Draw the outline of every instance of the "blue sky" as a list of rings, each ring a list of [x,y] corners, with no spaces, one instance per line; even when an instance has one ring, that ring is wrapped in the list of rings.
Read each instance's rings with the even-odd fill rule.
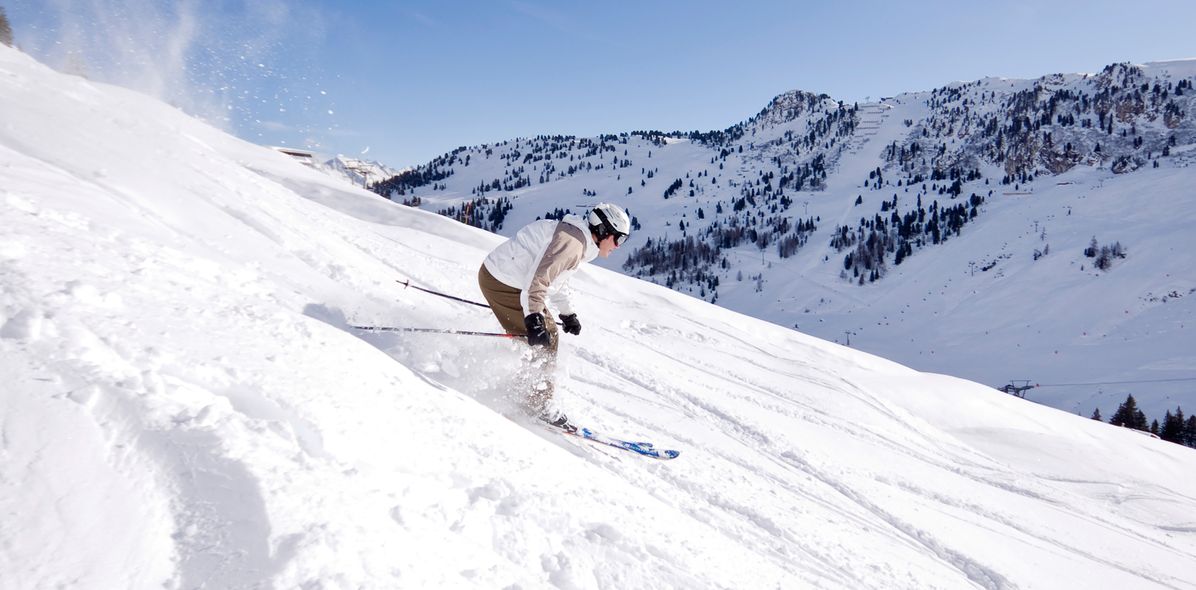
[[[56,67],[152,93],[252,141],[376,159],[394,167],[421,164],[456,147],[542,134],[592,135],[642,129],[675,130],[720,130],[751,116],[782,91],[800,89],[854,102],[991,76],[1032,78],[1051,73],[1096,71],[1108,64],[1196,57],[1196,3],[1190,0],[949,2],[933,0],[839,2],[659,0],[585,2],[520,0],[466,1],[174,0],[0,0],[7,10],[19,47]]]

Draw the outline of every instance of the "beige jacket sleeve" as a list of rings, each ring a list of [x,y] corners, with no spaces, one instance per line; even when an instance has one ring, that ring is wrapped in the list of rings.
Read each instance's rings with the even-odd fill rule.
[[[563,275],[578,268],[583,261],[586,250],[585,237],[583,230],[567,223],[559,223],[556,228],[542,257],[533,275],[531,283],[526,293],[527,298],[526,309],[529,313],[545,313],[545,301],[551,286]],[[567,315],[573,312],[563,285],[557,285],[553,300],[560,313]]]

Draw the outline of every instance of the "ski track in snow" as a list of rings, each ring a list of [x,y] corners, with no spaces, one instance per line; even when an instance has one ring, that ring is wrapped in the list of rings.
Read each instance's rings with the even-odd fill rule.
[[[158,414],[162,409],[145,405],[147,393],[171,387],[167,378],[155,371],[137,371],[136,367],[155,363],[153,350],[138,350],[135,345],[99,336],[69,314],[69,304],[98,297],[98,290],[83,282],[73,281],[63,291],[44,299],[46,306],[30,312],[44,318],[47,325],[17,335],[8,330],[7,337],[22,336],[24,340],[40,341],[39,333],[56,332],[64,337],[63,344],[42,354],[59,375],[68,375],[79,384],[65,395],[88,409],[104,427],[106,437],[118,445],[111,451],[120,455],[134,454],[128,469],[149,470],[163,490],[171,490],[171,507],[176,516],[180,578],[187,587],[235,585],[255,576],[264,582],[271,575],[268,546],[269,525],[261,495],[249,470],[237,461],[210,453],[221,442],[212,434],[175,428],[178,424],[145,423],[145,416]],[[98,266],[100,255],[77,251],[81,263]],[[55,235],[56,226],[42,225],[45,235]],[[126,448],[122,441],[133,441],[133,448]],[[94,316],[90,321],[104,322]]]
[[[756,450],[766,456],[779,456],[783,463],[804,472],[832,488],[892,527],[898,535],[916,542],[955,567],[980,587],[1005,588],[1017,587],[993,570],[945,546],[930,535],[906,523],[867,500],[847,486],[815,468],[788,450],[776,455],[768,436],[748,426],[741,420],[713,406],[679,392],[658,389],[658,393],[673,393],[687,398],[690,415],[701,412],[724,424],[723,432],[736,432],[743,447]],[[990,474],[1000,468],[989,460],[983,460],[983,465],[970,458],[975,452],[960,446],[961,455],[952,457],[951,461],[939,459],[945,447],[928,448],[923,452],[905,446],[895,439],[846,426],[833,425],[856,436],[877,441],[937,467],[988,486],[1049,503],[1057,503],[1047,495],[970,471],[966,466]],[[755,392],[783,402],[779,405],[766,404],[770,410],[792,415],[784,407],[793,407],[799,410],[798,418],[809,421],[812,415],[823,414],[810,405],[790,398],[761,384],[754,384],[742,375],[705,370],[697,363],[656,351],[688,366],[715,381],[725,383],[724,387],[739,388],[746,384]],[[1070,551],[1085,559],[1093,559],[1089,553],[1064,547],[1016,524],[1013,520],[958,499],[943,496],[913,485],[904,480],[896,480],[898,486],[945,505],[965,508],[974,513],[982,514],[1031,538],[1037,538],[1063,551]],[[805,380],[828,391],[850,392],[856,399],[913,432],[920,431],[888,405],[840,378],[834,378],[834,383],[810,378],[817,371],[800,376],[794,372],[786,375],[797,380]],[[626,376],[635,370],[627,366],[606,366],[603,371],[608,375]],[[775,533],[777,527],[768,520],[745,514],[760,527]],[[595,364],[603,363],[599,357],[579,351],[578,355]],[[632,378],[630,383],[651,390],[656,384]],[[725,342],[714,344],[726,354],[736,355]],[[738,338],[732,337],[736,344],[759,348]],[[746,365],[777,371],[749,360]],[[810,369],[808,363],[792,361],[794,365]],[[752,397],[758,405],[765,399],[757,395]],[[1165,579],[1150,579],[1168,587]],[[828,420],[819,422],[826,427],[834,423]],[[642,335],[647,327],[634,327]],[[772,350],[765,358],[778,358]],[[1100,518],[1088,516],[1103,525]],[[716,331],[720,335],[729,336],[726,332]],[[752,466],[744,464],[745,469],[753,470]],[[778,484],[775,480],[768,483],[774,486]],[[633,419],[624,413],[623,418]]]
[[[706,418],[722,424],[720,431],[734,433],[737,442],[753,456],[769,457],[786,467],[797,469],[848,498],[855,504],[891,526],[902,537],[930,550],[981,586],[987,588],[1012,588],[1001,576],[979,564],[943,546],[927,534],[900,521],[853,492],[850,488],[798,458],[791,452],[779,452],[767,435],[747,424],[741,419],[726,413],[713,404],[706,404],[696,397],[674,392],[684,397],[691,412],[705,414],[699,418]],[[720,508],[742,516],[770,535],[782,538],[790,542],[795,541],[782,528],[760,513],[741,505],[729,504],[717,497],[710,497],[706,499]],[[755,466],[723,454],[722,458],[736,463],[746,471],[755,472]],[[850,576],[850,567],[845,564],[832,564],[833,570],[840,576]],[[787,402],[796,403],[777,393],[755,385],[756,390]],[[743,382],[736,375],[720,376],[710,373],[711,377],[725,380],[732,384]],[[609,372],[626,374],[630,367],[608,367]],[[767,484],[776,487],[780,482],[774,479]],[[847,513],[843,515],[859,519],[858,515]],[[696,445],[697,441],[685,441]],[[586,356],[583,350],[579,355]],[[726,351],[725,346],[719,348]]]

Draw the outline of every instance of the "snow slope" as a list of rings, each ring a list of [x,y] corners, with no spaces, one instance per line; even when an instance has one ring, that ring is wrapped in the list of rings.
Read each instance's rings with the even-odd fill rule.
[[[502,238],[380,199],[271,151],[239,141],[144,96],[52,72],[16,51],[0,46],[0,512],[0,586],[7,588],[1196,588],[1196,481],[1182,475],[1196,467],[1194,451],[1004,395],[979,384],[927,374],[590,266],[574,278],[584,332],[562,343],[561,403],[576,419],[606,432],[647,438],[684,451],[674,462],[656,462],[566,439],[515,419],[504,389],[520,350],[509,342],[447,336],[353,333],[346,322],[471,329],[497,328],[487,312],[396,286],[395,279],[476,298],[473,276],[482,257]]]

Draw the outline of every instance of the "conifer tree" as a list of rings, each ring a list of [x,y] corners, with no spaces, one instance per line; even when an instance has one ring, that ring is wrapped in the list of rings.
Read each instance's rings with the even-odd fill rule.
[[[1138,409],[1136,402],[1132,394],[1128,394],[1125,402],[1123,402],[1118,408],[1114,415],[1110,418],[1109,422],[1114,425],[1137,429],[1138,430],[1147,431],[1149,427],[1144,413]]]
[[[1096,408],[1091,416],[1091,420],[1101,421],[1103,420],[1100,412],[1099,408]]]
[[[1171,442],[1177,442],[1174,440],[1175,432],[1173,431],[1174,417],[1169,410],[1165,412],[1159,435],[1161,439]]]
[[[1185,420],[1181,407],[1177,407],[1177,412],[1173,415],[1169,410],[1165,415],[1160,434],[1160,438],[1167,441],[1180,444],[1184,444],[1185,426]]]
[[[11,47],[13,44],[13,33],[10,24],[3,7],[0,7],[0,43]]]

